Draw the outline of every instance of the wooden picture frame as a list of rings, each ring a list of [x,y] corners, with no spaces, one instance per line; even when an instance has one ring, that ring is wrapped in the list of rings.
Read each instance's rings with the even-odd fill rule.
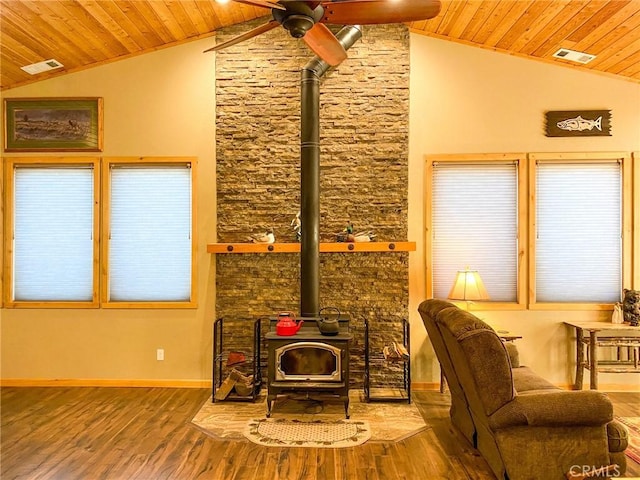
[[[4,103],[4,148],[6,152],[20,152],[73,151],[96,152],[103,150],[103,99],[99,97],[86,97],[84,98],[5,98]]]

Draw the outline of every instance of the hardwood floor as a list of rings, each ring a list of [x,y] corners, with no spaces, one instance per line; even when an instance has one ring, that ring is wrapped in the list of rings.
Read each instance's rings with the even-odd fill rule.
[[[95,480],[155,480],[298,479],[302,480],[359,479],[375,480],[470,479],[482,480],[494,478],[485,461],[463,441],[448,419],[449,396],[438,392],[418,392],[414,394],[415,402],[430,428],[399,443],[369,443],[348,449],[265,448],[246,441],[219,441],[208,436],[190,424],[190,419],[211,394],[205,389],[123,388],[22,388],[1,389],[0,474],[2,480],[26,479]],[[637,416],[640,393],[611,393],[616,415]],[[640,466],[629,460],[628,476],[640,476]]]

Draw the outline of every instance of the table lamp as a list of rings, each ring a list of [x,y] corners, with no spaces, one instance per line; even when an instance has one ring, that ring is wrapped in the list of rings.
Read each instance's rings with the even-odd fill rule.
[[[464,271],[458,271],[453,285],[447,297],[452,300],[464,300],[467,306],[466,310],[469,311],[469,302],[477,300],[489,300],[490,298],[483,283],[478,271],[471,270],[467,267]]]

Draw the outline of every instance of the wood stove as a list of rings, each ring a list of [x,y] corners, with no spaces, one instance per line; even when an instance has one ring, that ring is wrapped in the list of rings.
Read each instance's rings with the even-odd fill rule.
[[[331,66],[316,55],[301,70],[301,116],[300,155],[301,195],[300,202],[301,224],[300,283],[300,314],[305,323],[294,336],[278,336],[275,330],[276,319],[272,319],[270,331],[264,336],[268,346],[268,380],[267,417],[269,417],[276,397],[281,393],[298,392],[329,395],[344,401],[345,415],[349,419],[349,343],[352,338],[348,326],[348,318],[338,316],[340,327],[338,333],[330,336],[321,334],[316,322],[320,313],[320,274],[319,270],[320,218],[320,81]],[[357,26],[347,26],[340,30],[336,37],[346,51],[363,35]]]
[[[349,330],[349,319],[342,315],[339,321],[340,329],[337,335],[328,336],[320,334],[315,317],[302,318],[304,323],[298,332],[291,336],[279,336],[275,331],[275,319],[271,319],[270,331],[264,335],[268,347],[267,418],[271,415],[273,404],[279,394],[304,394],[308,397],[312,395],[340,400],[344,403],[345,417],[349,419],[349,344],[353,337]]]

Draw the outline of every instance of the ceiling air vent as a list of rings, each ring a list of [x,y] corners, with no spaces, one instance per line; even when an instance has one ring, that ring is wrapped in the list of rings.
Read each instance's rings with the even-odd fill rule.
[[[54,59],[49,59],[51,60],[47,60],[29,65],[21,67],[21,69],[32,75],[44,72],[63,67],[63,64]]]
[[[552,55],[553,57],[567,60],[583,64],[588,63],[597,57],[594,55],[582,52],[561,48],[556,52]]]

